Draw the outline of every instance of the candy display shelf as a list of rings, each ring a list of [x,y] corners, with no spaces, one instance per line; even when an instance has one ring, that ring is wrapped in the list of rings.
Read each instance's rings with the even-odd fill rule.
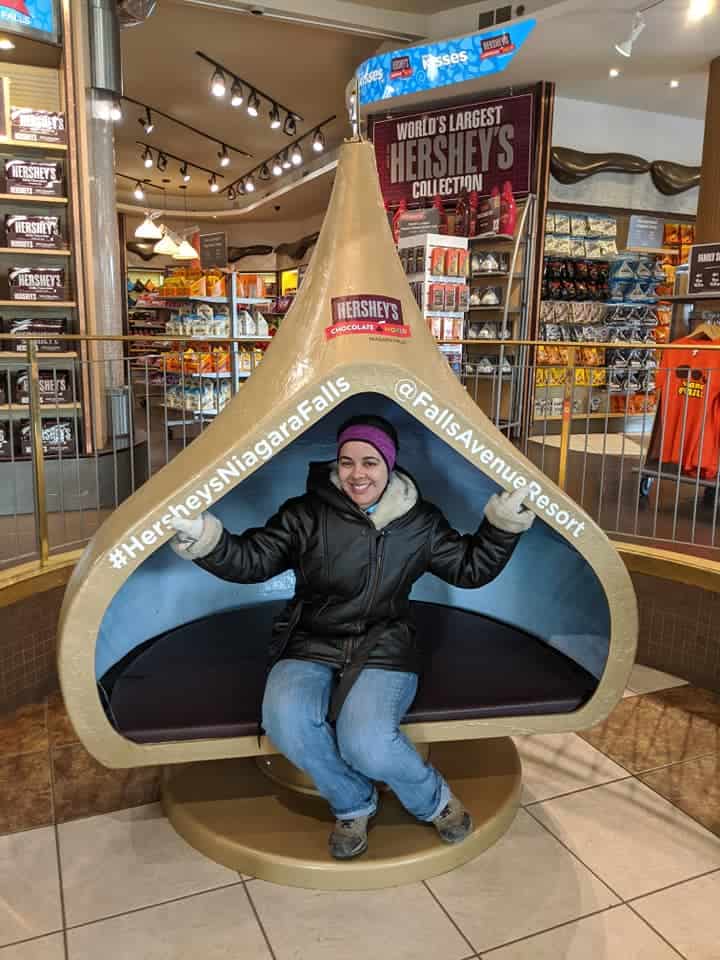
[[[32,149],[33,150],[39,150],[43,152],[60,152],[67,153],[68,149],[67,144],[52,143],[20,140],[9,138],[0,139],[0,152],[7,147],[18,148],[22,150]]]
[[[25,194],[0,193],[0,201],[5,202],[28,203],[40,204],[44,205],[49,204],[68,204],[68,197],[40,196]]]
[[[72,255],[70,249],[36,249],[22,248],[0,247],[0,254],[7,254],[23,256],[52,256],[69,257]]]
[[[41,417],[54,417],[60,414],[77,413],[80,409],[80,402],[70,402],[68,403],[62,403],[42,405],[39,407]],[[9,414],[30,416],[30,409],[29,405],[23,404],[12,403],[8,404],[0,405],[0,417]]]
[[[21,311],[36,309],[62,309],[75,308],[77,305],[75,301],[36,301],[14,300],[0,300],[0,307],[9,307],[16,308]]]

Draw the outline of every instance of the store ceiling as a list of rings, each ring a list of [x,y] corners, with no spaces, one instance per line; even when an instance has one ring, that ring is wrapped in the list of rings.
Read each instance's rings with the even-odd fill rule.
[[[138,139],[225,175],[220,184],[225,185],[292,141],[281,131],[271,131],[267,117],[268,104],[263,102],[264,115],[252,120],[244,108],[231,109],[228,97],[221,101],[208,94],[212,68],[194,54],[199,49],[300,113],[306,119],[298,124],[298,136],[334,113],[339,118],[324,130],[330,149],[349,134],[345,108],[345,87],[357,66],[377,49],[378,40],[188,5],[161,2],[155,14],[142,25],[121,32],[125,95],[152,105],[228,143],[253,153],[251,161],[231,152],[232,165],[221,169],[218,159],[219,145],[192,133],[178,125],[158,117],[153,132],[147,137],[138,121],[143,111],[129,103],[123,103],[124,120],[116,125],[116,171],[165,186],[175,198],[181,194],[178,162],[171,160],[165,173],[143,167]],[[212,207],[207,174],[195,170],[187,191],[189,206]],[[118,194],[128,196],[133,184],[118,179]],[[303,146],[306,157],[312,154],[310,139]],[[149,191],[155,204],[159,194]],[[309,208],[302,217],[319,211]]]
[[[665,0],[645,13],[646,26],[634,45],[631,59],[626,59],[615,52],[614,44],[626,39],[630,31],[634,11],[650,4],[651,0],[611,0],[601,3],[579,0],[557,5],[546,20],[539,17],[537,28],[504,76],[512,83],[528,83],[539,79],[555,81],[558,95],[638,109],[698,118],[704,117],[707,92],[707,74],[710,61],[720,55],[720,9],[699,23],[691,24],[686,20],[690,0]],[[621,76],[612,80],[607,73],[612,66],[621,70]],[[680,80],[677,90],[668,87],[670,79]]]
[[[179,165],[172,160],[165,175],[143,167],[135,140],[140,139],[226,175],[225,184],[247,171],[289,142],[282,133],[270,130],[267,119],[251,119],[243,108],[236,110],[208,94],[211,68],[193,54],[199,48],[305,116],[297,131],[301,134],[334,112],[339,117],[327,130],[328,147],[338,144],[349,132],[344,114],[344,89],[357,66],[377,51],[380,40],[352,33],[239,14],[180,0],[164,0],[145,24],[122,32],[125,92],[255,155],[252,161],[233,154],[233,166],[221,171],[217,155],[220,147],[160,118],[152,134],[146,138],[138,121],[141,110],[125,104],[125,119],[116,129],[117,169],[138,179],[149,175],[156,184],[166,179],[170,205],[178,205]],[[704,117],[708,62],[720,54],[720,11],[692,27],[685,21],[689,0],[665,0],[645,14],[647,26],[635,44],[631,60],[618,56],[612,46],[627,36],[638,0],[566,0],[543,3],[531,0],[526,6],[538,15],[538,27],[502,79],[507,84],[527,84],[542,79],[555,81],[560,96],[693,117]],[[330,177],[324,176],[242,216],[247,220],[305,219],[326,209]],[[367,0],[347,6],[427,15],[458,5],[447,0]],[[227,200],[209,195],[206,174],[196,172],[187,192],[190,209],[228,209]],[[458,9],[459,21],[470,31],[484,3]],[[127,198],[132,185],[118,180],[119,196]],[[616,80],[607,76],[611,65],[623,71]],[[677,90],[667,86],[670,78],[681,81]],[[149,193],[155,204],[159,194]]]

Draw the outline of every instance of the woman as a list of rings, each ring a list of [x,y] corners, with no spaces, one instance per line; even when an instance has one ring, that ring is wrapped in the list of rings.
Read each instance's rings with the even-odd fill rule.
[[[329,839],[330,853],[339,860],[358,856],[367,849],[367,825],[378,809],[377,780],[387,783],[411,815],[433,824],[444,842],[460,843],[472,829],[471,818],[438,771],[424,761],[398,727],[416,694],[419,665],[409,600],[412,584],[427,571],[459,587],[480,587],[495,578],[509,560],[520,534],[530,527],[535,516],[522,507],[523,490],[490,497],[483,522],[475,535],[462,535],[452,529],[439,509],[422,498],[413,479],[396,465],[399,441],[394,427],[383,418],[367,415],[346,420],[337,434],[337,462],[311,464],[305,495],[288,500],[265,526],[238,535],[227,532],[217,518],[208,512],[191,521],[177,519],[171,546],[180,555],[221,578],[236,582],[262,582],[292,567],[296,576],[296,594],[273,633],[272,660],[262,706],[263,729],[286,758],[311,776],[318,790],[329,802],[337,821]]]

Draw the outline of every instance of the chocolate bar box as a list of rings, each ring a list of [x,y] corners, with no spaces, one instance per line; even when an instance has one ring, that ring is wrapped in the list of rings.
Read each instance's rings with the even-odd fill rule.
[[[5,186],[5,192],[9,194],[22,195],[58,197],[63,195],[62,169],[60,162],[40,160],[15,158],[6,160],[4,164]]]
[[[43,451],[45,455],[72,455],[75,451],[75,424],[71,419],[49,419],[42,421],[42,439]],[[23,456],[30,456],[32,452],[32,428],[30,420],[21,420],[16,429],[18,437],[18,453]]]
[[[15,267],[10,269],[8,276],[10,299],[21,301],[65,301],[65,269],[60,267]]]
[[[27,249],[58,249],[62,247],[63,241],[60,230],[60,220],[58,216],[47,215],[33,216],[22,214],[5,214],[5,245],[10,248]]]
[[[0,421],[0,459],[8,459],[11,457],[12,449],[11,439],[10,422],[6,420],[7,421]]]
[[[71,370],[63,370],[41,369],[38,373],[39,396],[41,405],[52,405],[69,402],[72,398]],[[30,376],[28,370],[22,370],[15,375],[14,382],[14,402],[18,404],[30,404]]]
[[[66,137],[65,114],[57,112],[33,109],[33,108],[11,106],[11,122],[12,136],[14,140],[36,143],[66,143]]]
[[[65,334],[67,330],[67,318],[56,318],[7,318],[4,323],[0,319],[0,328],[7,334],[19,335],[25,333],[48,335],[35,341],[39,353],[59,353],[74,349],[73,341],[62,341],[56,338],[58,334]],[[13,340],[5,339],[2,349],[14,352],[23,353],[27,351],[28,340]]]

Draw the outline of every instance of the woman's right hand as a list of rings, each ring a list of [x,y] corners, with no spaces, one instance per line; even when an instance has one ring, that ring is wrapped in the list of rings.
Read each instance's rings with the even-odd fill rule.
[[[194,518],[190,519],[175,517],[171,520],[170,525],[176,532],[169,542],[174,552],[183,559],[195,560],[200,559],[212,553],[221,538],[223,530],[222,524],[216,516],[206,512]]]

